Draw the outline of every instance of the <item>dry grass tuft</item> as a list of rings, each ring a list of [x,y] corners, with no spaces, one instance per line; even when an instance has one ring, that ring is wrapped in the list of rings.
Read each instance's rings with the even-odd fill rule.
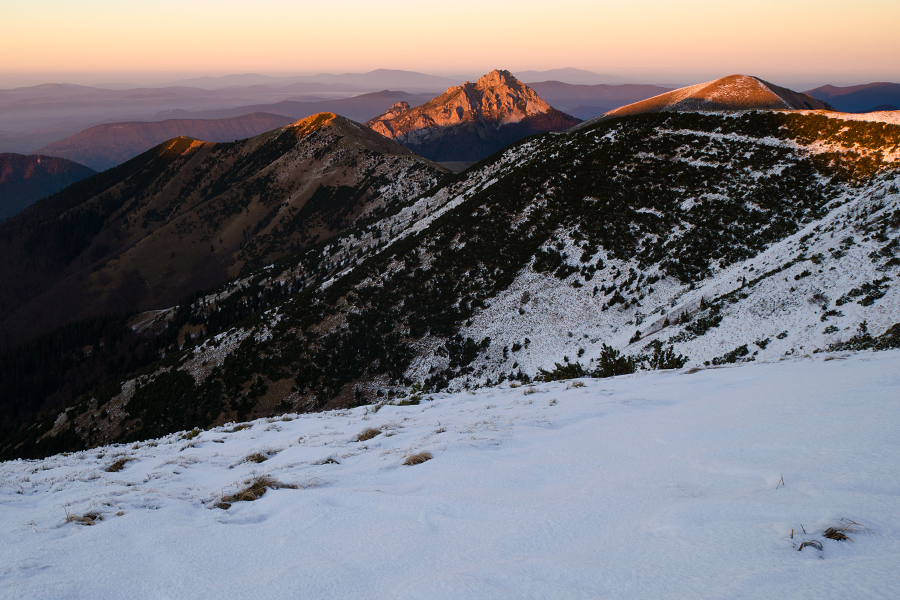
[[[417,465],[425,462],[433,458],[432,454],[426,451],[411,455],[407,457],[403,464],[406,465]]]
[[[823,532],[823,534],[826,538],[841,541],[854,541],[845,533],[860,531],[868,528],[854,521],[847,519],[840,519],[840,523],[838,527],[830,527]]]
[[[114,473],[123,470],[126,464],[127,463],[135,459],[129,458],[120,458],[107,467],[105,471]]]
[[[529,386],[524,389],[523,394],[525,395],[529,395],[537,393],[538,391],[535,387],[531,386]]]
[[[798,549],[798,551],[802,551],[803,548],[809,546],[821,551],[823,548],[822,543],[816,540],[812,540],[810,541],[806,541],[802,543]]]
[[[585,387],[585,383],[580,381],[574,381],[567,385],[566,389],[581,388]]]
[[[382,433],[381,429],[373,428],[367,428],[360,433],[357,437],[356,441],[360,442],[367,441],[373,438]]]
[[[251,427],[251,425],[247,424],[240,424],[242,425],[237,425],[231,429],[227,430],[224,431],[227,433],[233,433],[247,429]]]
[[[248,462],[261,463],[269,459],[269,455],[257,452],[250,455],[245,458],[244,462]]]
[[[272,477],[267,475],[263,475],[251,480],[245,481],[246,487],[232,495],[224,496],[214,505],[218,508],[225,509],[230,508],[233,502],[250,501],[255,501],[262,497],[268,489],[296,489],[297,486],[288,484],[281,483]]]
[[[103,517],[99,513],[91,512],[85,514],[81,516],[71,514],[67,512],[66,517],[66,523],[74,522],[80,524],[88,526],[93,525],[103,520]]]
[[[198,428],[194,428],[193,430],[181,434],[180,438],[184,440],[190,440],[197,437],[202,431]]]
[[[852,539],[847,536],[841,531],[839,529],[831,528],[827,528],[823,533],[824,537],[831,539],[840,541],[847,540],[852,541]]]
[[[696,367],[694,367],[685,372],[687,373],[685,374],[693,374],[701,371],[703,369]]]

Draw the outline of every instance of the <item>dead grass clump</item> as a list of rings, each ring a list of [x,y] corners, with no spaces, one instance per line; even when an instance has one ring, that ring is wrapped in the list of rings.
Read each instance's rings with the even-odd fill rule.
[[[230,508],[233,502],[248,501],[255,501],[262,497],[268,489],[295,489],[297,486],[281,483],[272,477],[267,475],[263,475],[251,480],[245,481],[246,487],[232,495],[223,496],[215,505],[217,508],[226,509]]]
[[[129,458],[120,458],[107,467],[105,471],[114,473],[123,470],[126,464],[135,459]]]
[[[411,455],[407,457],[403,464],[406,465],[417,465],[425,462],[433,458],[432,454],[426,451]]]
[[[190,440],[197,437],[202,431],[198,428],[194,428],[193,430],[186,432],[181,435],[181,439],[186,440]]]
[[[103,517],[99,513],[91,512],[85,514],[81,516],[71,514],[67,512],[66,517],[66,523],[74,522],[80,524],[88,526],[96,524],[98,522],[102,521]]]
[[[813,540],[809,541],[802,542],[797,551],[802,551],[803,548],[809,546],[821,551],[823,550],[822,543],[817,540]]]
[[[685,372],[687,373],[685,374],[693,374],[701,371],[703,369],[696,367],[694,367]]]
[[[830,527],[823,532],[823,534],[826,538],[841,541],[853,541],[850,537],[846,535],[849,532],[859,531],[866,528],[862,525],[851,520],[841,518],[840,523],[837,527]]]
[[[245,458],[244,462],[248,462],[261,463],[269,459],[269,455],[257,452],[250,455]]]
[[[367,428],[360,433],[357,437],[356,441],[360,442],[367,441],[373,438],[382,433],[381,429],[373,428]]]
[[[574,381],[567,385],[566,389],[581,388],[585,387],[585,383],[580,381]]]
[[[247,424],[240,424],[242,425],[237,425],[231,429],[224,431],[227,433],[233,433],[247,429],[251,427],[251,425]]]
[[[529,386],[524,389],[523,394],[526,395],[531,395],[537,393],[538,390],[535,387]]]
[[[841,531],[839,529],[831,528],[827,528],[822,534],[827,538],[840,541],[847,540],[852,541],[852,539],[847,536]]]

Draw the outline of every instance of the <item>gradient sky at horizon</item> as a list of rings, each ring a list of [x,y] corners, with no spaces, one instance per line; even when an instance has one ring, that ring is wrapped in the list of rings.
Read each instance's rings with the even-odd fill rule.
[[[579,0],[455,1],[448,4],[401,0],[381,3],[347,0],[314,3],[283,0],[164,0],[123,2],[108,0],[38,0],[23,2],[5,2],[0,40],[0,83],[26,78],[78,76],[151,77],[153,73],[187,73],[191,74],[361,72],[383,67],[441,74],[471,74],[498,68],[516,70],[573,67],[648,81],[679,83],[741,72],[757,75],[784,84],[818,81],[845,83],[900,80],[900,47],[897,43],[900,3],[895,0],[860,0],[851,7],[833,0],[689,1],[633,0],[627,3]]]

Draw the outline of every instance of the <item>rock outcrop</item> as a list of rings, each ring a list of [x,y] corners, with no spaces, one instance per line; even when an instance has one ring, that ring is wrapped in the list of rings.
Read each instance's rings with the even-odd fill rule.
[[[581,121],[553,108],[541,99],[535,91],[519,81],[507,71],[495,70],[483,76],[474,83],[468,82],[448,89],[445,93],[418,107],[410,108],[403,103],[396,103],[390,110],[366,123],[373,130],[399,142],[423,156],[435,161],[477,161],[524,137],[538,133],[563,130]]]

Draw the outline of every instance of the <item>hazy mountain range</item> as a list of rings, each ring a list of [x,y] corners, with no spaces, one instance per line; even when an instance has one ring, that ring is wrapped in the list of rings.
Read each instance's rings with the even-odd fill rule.
[[[428,94],[382,91],[350,97],[311,101],[284,101],[272,104],[261,104],[207,111],[170,110],[159,113],[154,117],[171,117],[164,121],[113,123],[93,127],[40,148],[37,152],[71,159],[96,169],[105,169],[120,163],[171,137],[186,136],[211,141],[229,141],[252,135],[319,112],[333,112],[363,123],[388,110],[393,105],[420,106],[433,99]],[[575,85],[552,81],[534,84],[532,89],[549,104],[576,117],[593,117],[623,104],[667,91],[655,86],[627,85]],[[267,111],[268,117],[260,117],[256,110]],[[285,118],[281,123],[273,114]],[[481,156],[483,152],[477,152],[471,156]],[[491,148],[502,148],[495,143]],[[513,139],[507,135],[507,143]]]
[[[237,117],[207,120],[199,119],[153,121],[149,122],[130,122],[100,125],[89,128],[75,135],[48,145],[37,151],[42,154],[63,157],[101,171],[122,163],[169,139],[184,136],[211,142],[229,142],[250,137],[288,125],[296,119],[268,113],[252,113]]]

